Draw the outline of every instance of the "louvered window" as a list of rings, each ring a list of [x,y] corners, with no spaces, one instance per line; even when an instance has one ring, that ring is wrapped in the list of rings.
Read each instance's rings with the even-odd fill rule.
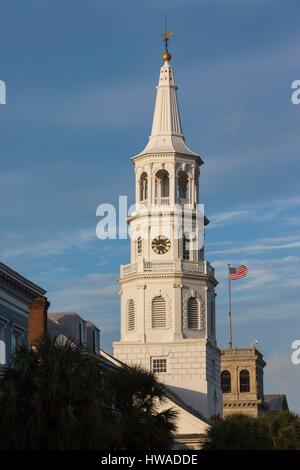
[[[198,301],[195,297],[191,297],[188,301],[188,328],[191,329],[199,329],[199,305]]]
[[[152,328],[166,328],[166,303],[164,298],[160,296],[158,296],[153,299],[152,304]]]
[[[128,303],[128,310],[127,315],[128,315],[127,319],[128,323],[127,322],[128,330],[131,331],[135,329],[135,307],[134,302],[131,298]]]

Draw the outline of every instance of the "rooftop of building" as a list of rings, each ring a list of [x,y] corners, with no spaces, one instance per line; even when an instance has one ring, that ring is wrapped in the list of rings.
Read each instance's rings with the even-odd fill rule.
[[[4,263],[0,262],[0,281],[2,280],[3,282],[8,283],[13,287],[20,289],[25,291],[33,297],[38,297],[46,295],[46,290],[31,281],[12,269]]]
[[[259,356],[263,357],[262,353],[255,347],[246,348],[242,348],[232,347],[234,348],[222,349],[221,350],[221,354],[224,356]]]
[[[77,321],[79,320],[85,322],[85,323],[88,327],[92,327],[100,331],[100,330],[94,323],[89,320],[85,320],[78,312],[73,311],[67,311],[65,312],[56,312],[48,313],[48,319],[54,322],[59,323],[60,320],[68,321],[71,322],[75,320]]]
[[[285,411],[289,411],[289,409],[286,395],[284,394],[265,394],[264,397],[264,401],[267,405],[268,409],[268,411],[273,412]]]
[[[201,420],[206,423],[208,423],[208,420],[200,413],[192,407],[187,404],[181,400],[181,398],[175,393],[168,388],[167,387],[167,391],[166,395],[172,402],[188,412],[197,418]],[[113,367],[121,367],[125,366],[125,364],[108,353],[101,349],[100,353],[101,357],[107,365],[111,365]]]
[[[74,311],[68,311],[66,312],[54,312],[48,313],[48,318],[49,318],[54,321],[55,321],[59,320],[63,318],[67,318],[71,319],[74,318],[78,318],[84,321],[87,321],[83,319],[80,314]]]

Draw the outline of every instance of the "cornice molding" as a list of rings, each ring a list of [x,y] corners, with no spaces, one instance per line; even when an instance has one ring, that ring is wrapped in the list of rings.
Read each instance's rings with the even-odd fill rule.
[[[46,291],[32,282],[27,279],[4,264],[0,262],[0,285],[2,285],[13,291],[23,292],[33,299],[37,297],[45,296]]]

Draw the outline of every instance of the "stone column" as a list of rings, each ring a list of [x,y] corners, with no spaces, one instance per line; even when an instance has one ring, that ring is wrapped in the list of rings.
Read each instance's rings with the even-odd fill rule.
[[[182,308],[182,291],[183,285],[179,283],[174,283],[173,286],[174,289],[173,294],[173,303],[172,307],[173,309],[172,313],[173,319],[172,319],[174,335],[174,341],[178,341],[182,340],[183,336],[182,315],[181,316]]]
[[[139,315],[138,336],[137,338],[139,342],[146,343],[146,300],[145,296],[146,296],[145,290],[147,286],[145,284],[141,284],[137,286],[137,288],[140,292],[138,306],[140,307],[139,309],[139,313],[143,312],[143,316]]]

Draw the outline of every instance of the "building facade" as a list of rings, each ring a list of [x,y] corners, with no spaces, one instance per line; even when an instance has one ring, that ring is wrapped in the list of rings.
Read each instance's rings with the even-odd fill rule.
[[[11,363],[11,357],[16,347],[22,343],[26,344],[32,342],[36,336],[39,330],[39,322],[44,320],[40,314],[41,310],[47,309],[48,302],[44,296],[46,291],[22,276],[4,264],[0,262],[0,365],[8,367]]]
[[[248,348],[240,349],[234,348],[232,349],[222,350],[221,361],[221,385],[223,393],[223,412],[224,416],[236,413],[242,413],[254,416],[262,414],[265,408],[264,400],[263,379],[263,370],[266,364],[261,353],[255,348]]]
[[[266,395],[264,392],[264,368],[267,364],[263,359],[263,355],[255,348],[233,348],[222,350],[221,356],[221,386],[223,394],[223,415],[226,416],[234,414],[246,414],[255,417],[269,412],[288,411],[287,399],[285,395]]]
[[[164,63],[160,70],[151,136],[145,149],[132,158],[135,172],[136,205],[128,220],[131,237],[131,264],[121,266],[120,282],[121,326],[121,340],[113,344],[114,356],[126,364],[139,364],[153,371],[182,400],[206,417],[222,413],[222,395],[220,385],[220,352],[216,343],[215,300],[215,288],[217,284],[213,269],[204,257],[204,244],[198,243],[204,231],[204,224],[209,222],[198,209],[200,167],[203,162],[200,156],[187,147],[182,130],[173,70],[170,64],[171,57],[167,50],[163,55]]]
[[[60,312],[56,313],[48,313],[48,319],[47,328],[49,336],[72,340],[73,344],[85,346],[91,354],[100,355],[100,332],[99,328],[89,321],[85,320],[76,312]]]

